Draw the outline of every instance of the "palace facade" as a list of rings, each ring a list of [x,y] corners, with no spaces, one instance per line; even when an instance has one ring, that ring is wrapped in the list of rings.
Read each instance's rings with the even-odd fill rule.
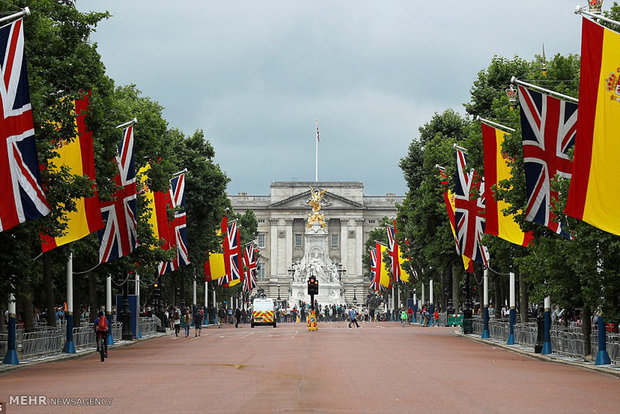
[[[339,277],[344,289],[344,298],[350,303],[357,301],[362,302],[367,293],[368,283],[368,275],[363,275],[362,262],[363,247],[371,231],[379,226],[383,217],[395,218],[397,212],[396,203],[402,203],[404,197],[389,193],[383,196],[365,196],[363,182],[291,182],[277,181],[270,184],[270,195],[250,195],[243,193],[228,195],[235,212],[242,213],[248,210],[253,211],[258,221],[258,243],[260,254],[258,273],[258,287],[264,289],[269,297],[285,300],[289,298],[293,273],[293,264],[303,258],[307,218],[312,209],[307,203],[310,198],[310,188],[326,190],[321,202],[321,211],[324,215],[328,234],[329,258],[337,264]]]

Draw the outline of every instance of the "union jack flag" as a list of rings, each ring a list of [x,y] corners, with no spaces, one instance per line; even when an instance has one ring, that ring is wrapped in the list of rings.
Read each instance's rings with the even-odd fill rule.
[[[390,254],[392,277],[393,281],[401,282],[401,270],[399,258],[400,253],[399,250],[399,246],[396,240],[396,226],[394,220],[394,226],[387,225],[388,246]]]
[[[252,244],[247,244],[244,251],[244,261],[245,265],[243,287],[243,292],[249,292],[256,287],[256,281],[258,261],[259,256],[258,249]]]
[[[186,222],[185,201],[185,174],[183,173],[171,179],[171,185],[169,191],[170,198],[172,205],[175,210],[174,219],[169,223],[171,232],[175,238],[170,242],[176,246],[177,256],[173,261],[160,263],[159,268],[159,274],[162,275],[176,270],[189,264],[189,259]]]
[[[0,77],[0,103],[2,116],[0,116],[0,140],[5,141],[0,147],[0,198],[0,231],[5,231],[21,223],[47,215],[50,210],[41,185],[35,139],[24,48],[23,19],[18,20],[0,28]]]
[[[526,180],[526,187],[528,198],[525,214],[526,220],[545,225],[558,234],[571,238],[565,228],[566,224],[559,220],[551,210],[551,206],[558,198],[558,193],[551,190],[550,180],[557,175],[570,179],[572,173],[572,162],[567,154],[570,149],[574,144],[577,133],[577,127],[578,105],[524,87],[519,85],[519,95],[523,145],[524,165]]]
[[[488,254],[485,247],[481,244],[481,236],[484,232],[485,221],[484,214],[485,204],[484,195],[484,182],[482,178],[478,176],[473,169],[467,172],[467,162],[465,153],[457,148],[457,173],[455,179],[456,184],[454,197],[455,201],[455,212],[456,232],[461,254],[466,256],[487,266],[488,264]],[[476,198],[472,198],[472,194],[476,192],[480,195]]]
[[[370,275],[371,279],[369,288],[374,291],[379,291],[379,287],[380,285],[377,279],[377,252],[376,248],[370,248]]]
[[[241,258],[240,235],[236,220],[228,223],[225,216],[222,222],[222,229],[226,231],[224,239],[223,248],[224,260],[226,271],[226,276],[218,279],[218,284],[227,287],[232,282],[242,278],[242,267]]]
[[[122,141],[118,149],[118,154],[115,159],[119,171],[115,178],[115,185],[119,188],[113,197],[113,201],[100,203],[100,207],[103,220],[105,224],[104,228],[98,231],[100,241],[99,258],[100,263],[110,262],[131,253],[135,248],[137,243],[136,174],[133,150],[134,146],[133,125],[129,125],[124,131]]]

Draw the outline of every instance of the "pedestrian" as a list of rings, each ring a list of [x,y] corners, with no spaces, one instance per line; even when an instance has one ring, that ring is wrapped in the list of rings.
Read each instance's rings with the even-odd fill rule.
[[[434,326],[436,327],[440,325],[438,323],[439,319],[439,314],[437,310],[435,310],[434,315]]]
[[[239,307],[237,307],[235,311],[235,317],[236,319],[235,328],[237,328],[239,327],[239,323],[241,319],[241,311]]]
[[[411,323],[413,322],[413,316],[414,312],[412,308],[410,307],[409,306],[407,312],[408,318],[408,322]]]
[[[349,311],[350,323],[349,321],[348,327],[351,328],[353,323],[355,323],[356,327],[359,328],[359,325],[357,321],[356,314],[356,312],[352,307]]]
[[[178,313],[178,309],[177,307],[174,311],[173,322],[175,334],[176,337],[180,336],[179,335],[181,323],[181,316],[179,311]]]
[[[183,322],[185,329],[185,337],[188,337],[190,332],[191,322],[191,316],[188,309],[186,309],[183,318]]]
[[[195,333],[195,337],[200,336],[201,332],[203,317],[203,313],[202,309],[198,310],[197,309],[194,319]]]
[[[407,313],[403,307],[401,310],[401,316],[400,314],[401,322],[402,326],[405,327],[407,323]]]
[[[218,317],[219,319],[218,324],[218,328],[221,328],[221,324],[222,324],[226,323],[226,319],[225,321],[226,315],[226,311],[224,307],[222,306],[221,306],[218,311]]]

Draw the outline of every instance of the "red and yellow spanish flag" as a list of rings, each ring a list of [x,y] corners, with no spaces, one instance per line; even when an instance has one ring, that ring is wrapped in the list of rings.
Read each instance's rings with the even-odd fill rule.
[[[226,268],[225,261],[223,253],[209,253],[208,258],[204,265],[205,281],[213,281],[221,278],[226,276]],[[220,224],[221,228],[216,232],[217,236],[221,236],[222,230],[227,232],[226,217],[224,217]]]
[[[162,242],[161,246],[164,250],[168,250],[176,245],[174,235],[170,230],[170,225],[168,221],[167,211],[168,207],[172,208],[172,203],[169,191],[165,192],[152,191],[146,186],[147,172],[151,168],[151,164],[147,164],[138,171],[138,180],[144,185],[144,196],[146,200],[146,205],[149,209],[148,216],[148,222],[151,228],[153,235]]]
[[[565,213],[615,235],[620,235],[620,216],[618,212],[620,203],[620,34],[605,28],[584,17],[582,29],[581,70],[580,80],[578,123],[574,154],[573,171]]]
[[[512,176],[511,167],[509,166],[507,157],[503,156],[501,149],[507,133],[499,129],[489,126],[483,122],[481,125],[482,129],[483,147],[485,191],[485,233],[496,236],[515,244],[524,246],[528,246],[533,238],[532,232],[524,233],[518,223],[515,222],[514,215],[504,215],[503,210],[511,206],[503,200],[496,201],[492,189],[496,185],[501,181],[510,179]]]
[[[88,177],[92,183],[94,193],[92,197],[86,197],[75,200],[77,211],[67,212],[63,216],[67,223],[67,227],[63,236],[53,237],[40,233],[43,253],[47,251],[82,238],[102,228],[103,224],[99,204],[98,194],[96,190],[96,182],[92,132],[87,130],[85,119],[89,104],[90,92],[74,102],[76,115],[75,119],[77,136],[70,142],[66,142],[55,150],[60,156],[56,162],[57,168],[64,166],[68,168],[70,172],[75,175]]]
[[[211,281],[216,280],[222,277],[226,276],[225,264],[224,259],[223,253],[210,253],[208,259],[204,265],[205,281]]]
[[[379,279],[381,285],[389,289],[392,287],[392,282],[389,271],[389,266],[384,257],[384,253],[389,249],[385,246],[378,242],[376,242],[377,261],[381,264],[377,267],[380,274]]]

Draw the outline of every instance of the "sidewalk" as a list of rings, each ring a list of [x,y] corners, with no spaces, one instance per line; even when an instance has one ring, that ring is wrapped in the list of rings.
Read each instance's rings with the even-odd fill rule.
[[[9,372],[38,364],[47,362],[64,360],[82,358],[97,352],[95,347],[90,347],[88,348],[78,349],[75,354],[64,353],[62,352],[57,354],[28,359],[23,361],[20,360],[18,365],[9,365],[0,363],[0,375],[3,375]],[[121,340],[115,339],[115,344],[109,348],[112,351],[119,347],[128,346],[152,339],[174,334],[174,330],[167,330],[167,333],[156,333],[150,336],[138,339],[130,340]]]
[[[513,345],[508,345],[496,338],[482,339],[478,334],[463,334],[460,329],[454,331],[454,334],[482,343],[492,346],[501,348],[536,359],[544,361],[569,365],[589,370],[614,376],[620,378],[620,366],[612,364],[606,365],[595,365],[594,360],[590,361],[584,361],[584,360],[552,353],[547,355],[538,354],[534,352],[534,348],[517,344]]]

